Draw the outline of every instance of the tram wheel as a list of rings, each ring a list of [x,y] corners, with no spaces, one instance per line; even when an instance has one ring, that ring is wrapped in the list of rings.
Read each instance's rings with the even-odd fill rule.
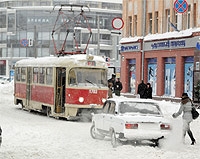
[[[50,117],[52,115],[51,110],[50,106],[49,108],[48,106],[46,110],[47,117]]]

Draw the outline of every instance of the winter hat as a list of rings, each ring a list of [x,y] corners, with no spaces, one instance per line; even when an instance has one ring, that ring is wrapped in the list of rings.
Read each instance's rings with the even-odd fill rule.
[[[182,93],[182,97],[180,98],[184,99],[182,98],[187,98],[188,96],[188,94],[186,93]]]

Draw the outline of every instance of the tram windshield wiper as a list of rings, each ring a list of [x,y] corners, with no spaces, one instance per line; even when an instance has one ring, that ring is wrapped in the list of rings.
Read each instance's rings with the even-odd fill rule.
[[[94,83],[91,81],[87,79],[84,80],[89,83],[90,83],[95,86],[98,86],[100,89],[100,85],[99,87],[96,83]]]
[[[89,83],[90,83],[95,86],[97,84],[95,84],[91,81],[87,79],[84,80]]]

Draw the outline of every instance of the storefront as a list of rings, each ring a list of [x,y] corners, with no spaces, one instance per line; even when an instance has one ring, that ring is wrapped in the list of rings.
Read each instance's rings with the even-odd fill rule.
[[[124,86],[123,92],[125,93],[129,92],[137,95],[137,87],[143,78],[145,83],[149,82],[153,89],[153,96],[180,97],[183,92],[187,92],[190,97],[193,98],[193,77],[194,58],[194,53],[196,49],[196,45],[199,40],[199,33],[195,32],[177,32],[176,36],[167,35],[162,34],[158,37],[145,37],[143,42],[141,38],[131,42],[128,42],[128,38],[126,41],[122,39],[121,42],[121,55],[122,59],[121,66],[121,81],[123,82]],[[142,49],[144,44],[144,52]]]

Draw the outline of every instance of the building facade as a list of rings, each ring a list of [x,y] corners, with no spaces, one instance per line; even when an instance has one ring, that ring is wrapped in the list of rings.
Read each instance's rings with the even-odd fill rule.
[[[199,81],[196,81],[197,74],[194,72],[199,72],[198,64],[198,60],[195,59],[198,56],[200,32],[200,23],[199,21],[200,11],[198,7],[200,3],[200,0],[193,0],[181,1],[187,4],[184,12],[181,13],[175,5],[177,1],[173,0],[128,0],[130,1],[123,0],[123,18],[125,22],[123,30],[123,36],[120,42],[121,46],[121,81],[123,82],[124,86],[123,92],[129,92],[137,95],[137,86],[143,79],[145,83],[150,82],[153,88],[153,96],[180,97],[183,92],[187,92],[190,97],[195,97],[194,89]]]
[[[60,25],[59,31],[53,37],[58,48],[61,46],[65,39],[66,28],[62,27],[68,17],[75,24],[75,22],[74,18],[79,16],[82,10],[87,18],[88,19],[82,19],[84,24],[86,20],[92,31],[92,35],[87,51],[92,54],[108,57],[112,60],[113,58],[113,66],[120,66],[120,61],[118,57],[119,53],[119,46],[118,46],[121,35],[110,33],[114,30],[112,26],[112,20],[116,17],[122,17],[122,1],[112,1],[102,0],[98,1],[90,0],[30,0],[32,1],[24,0],[6,0],[0,2],[0,75],[9,75],[9,71],[13,68],[15,62],[23,58],[31,57],[35,58],[45,56],[55,55],[55,47],[52,39],[52,35],[56,20],[57,21],[56,25]],[[87,26],[75,26],[70,30],[76,30],[78,42],[79,43],[78,47],[81,51],[85,48],[89,34]],[[65,50],[73,51],[74,47],[73,36],[73,32],[70,32],[67,39]],[[62,8],[63,14],[61,19],[57,19],[59,9],[61,9],[61,5],[65,5]],[[65,16],[64,12],[68,13]]]

